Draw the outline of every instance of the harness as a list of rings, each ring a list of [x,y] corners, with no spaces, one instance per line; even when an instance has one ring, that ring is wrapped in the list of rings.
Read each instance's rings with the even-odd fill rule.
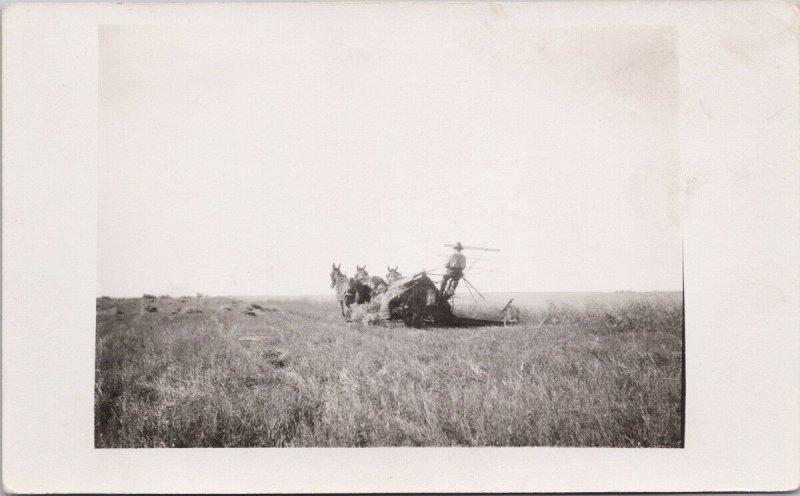
[[[336,280],[335,286],[337,294],[337,299],[340,301],[345,301],[350,297],[352,298],[354,295],[354,288],[351,287],[349,283],[349,279],[346,275],[342,275],[338,276]]]

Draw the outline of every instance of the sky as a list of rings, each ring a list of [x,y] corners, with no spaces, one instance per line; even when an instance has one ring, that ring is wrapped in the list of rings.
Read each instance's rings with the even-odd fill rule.
[[[101,26],[99,37],[98,295],[135,296],[143,294],[290,295],[330,293],[328,274],[334,261],[350,276],[358,264],[383,277],[389,264],[406,274],[443,265],[450,243],[500,248],[467,276],[481,291],[648,291],[681,289],[681,226],[676,202],[680,171],[678,161],[678,69],[675,32],[668,27],[544,28],[492,12],[488,3],[485,15],[376,19],[333,8],[329,16],[301,16],[278,12],[273,23],[230,26]],[[470,263],[479,254],[465,251]]]

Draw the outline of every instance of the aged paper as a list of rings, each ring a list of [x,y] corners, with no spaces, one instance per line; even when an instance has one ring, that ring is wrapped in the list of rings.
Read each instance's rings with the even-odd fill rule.
[[[800,469],[798,161],[798,11],[787,1],[717,2],[126,4],[116,5],[16,4],[3,9],[3,483],[8,491],[74,493],[429,492],[777,491],[797,488]],[[336,262],[384,274],[383,265],[399,263],[410,272],[434,267],[414,251],[463,238],[466,250],[501,245],[503,254],[461,283],[462,301],[470,278],[486,293],[515,294],[524,320],[505,334],[469,334],[513,357],[514,374],[496,381],[495,396],[509,414],[488,405],[464,421],[483,419],[483,427],[442,426],[443,412],[408,413],[389,428],[354,420],[364,433],[349,435],[346,413],[363,385],[343,362],[335,391],[310,383],[300,366],[316,359],[284,344],[263,356],[278,378],[293,381],[286,398],[303,389],[318,407],[292,439],[224,434],[209,443],[201,427],[180,438],[167,424],[126,430],[137,417],[116,410],[159,395],[166,412],[189,397],[179,395],[185,377],[139,369],[142,379],[113,381],[134,369],[113,368],[119,356],[102,352],[118,322],[130,322],[143,358],[167,355],[140,336],[182,322],[247,322],[253,332],[235,334],[247,354],[279,315],[301,307],[252,300],[246,309],[213,298],[266,295],[311,298],[325,331],[307,333],[309,342],[351,334],[364,342],[388,333],[343,322],[334,295]],[[589,338],[521,300],[520,291],[548,295],[535,304],[572,305],[557,294],[671,292],[685,331],[646,343],[621,341],[620,350],[638,350],[652,390],[611,381],[641,409],[639,429],[604,432],[618,407],[597,405],[573,392],[565,404],[583,406],[555,417],[553,430],[538,421],[534,395],[503,393],[502,380],[539,382],[550,360],[614,369],[601,336]],[[465,381],[447,394],[492,381],[491,364],[453,355],[449,372]],[[433,346],[408,360],[424,374],[438,364]],[[529,328],[530,355],[501,342]],[[389,329],[429,344],[435,330]],[[548,388],[548,409],[569,394],[563,385]],[[375,364],[375,384],[403,373]],[[282,383],[260,389],[257,373],[253,398],[269,397]],[[215,397],[196,396],[197,412],[207,411]],[[114,383],[136,385],[106,402]],[[249,412],[229,406],[230,418],[260,411],[253,401]],[[680,362],[669,366],[670,346],[681,350]],[[156,420],[192,421],[164,413]],[[344,405],[331,419],[331,404]]]

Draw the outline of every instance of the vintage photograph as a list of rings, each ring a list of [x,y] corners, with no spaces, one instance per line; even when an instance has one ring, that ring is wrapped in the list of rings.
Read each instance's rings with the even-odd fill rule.
[[[98,36],[97,274],[94,415],[94,448],[351,447],[573,447],[682,448],[684,438],[685,346],[679,155],[678,32],[671,26],[582,26],[517,28],[500,5],[486,3],[486,16],[421,17],[401,14],[377,28],[332,7],[325,16],[299,14],[270,25],[100,25]]]

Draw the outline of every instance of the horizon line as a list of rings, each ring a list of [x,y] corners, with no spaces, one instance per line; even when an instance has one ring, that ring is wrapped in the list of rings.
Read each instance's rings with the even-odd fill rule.
[[[528,293],[555,294],[559,293],[568,294],[577,294],[590,293],[603,294],[626,293],[682,293],[685,291],[681,288],[676,289],[633,290],[557,290],[553,291],[537,290],[522,290],[496,291],[482,292],[487,295],[496,294],[523,294]],[[315,297],[336,296],[332,293],[272,294],[207,294],[200,292],[203,298],[227,297],[250,298],[256,297],[263,298],[310,297]],[[117,295],[105,294],[97,295],[96,298],[106,297],[113,298],[140,298],[145,294],[151,295],[156,297],[185,298],[197,298],[197,294],[193,295],[173,295],[165,293],[159,294],[155,293],[144,293],[137,295]]]

